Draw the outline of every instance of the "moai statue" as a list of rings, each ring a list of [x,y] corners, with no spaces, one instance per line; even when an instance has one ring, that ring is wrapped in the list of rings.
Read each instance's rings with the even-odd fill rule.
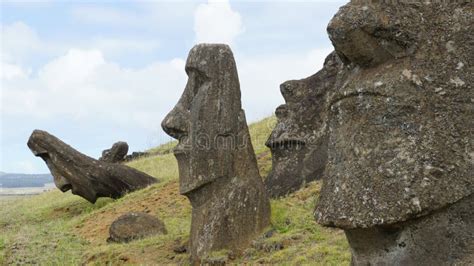
[[[326,58],[323,68],[315,74],[305,79],[287,81],[279,86],[286,103],[278,107],[275,112],[278,121],[266,144],[272,151],[272,169],[265,181],[265,185],[270,197],[276,198],[286,195],[299,189],[309,182],[322,178],[327,160],[326,105],[326,96],[329,90],[334,87],[336,76],[342,64],[337,55],[333,52]]]
[[[344,63],[344,69],[338,75],[339,81],[328,97],[328,162],[321,194],[315,215],[319,223],[344,229],[352,251],[352,264],[360,265],[474,265],[474,201],[472,196],[474,188],[474,97],[473,82],[474,4],[470,1],[441,2],[431,1],[352,1],[339,10],[328,26],[328,33],[338,55]]]
[[[45,131],[38,130],[34,130],[29,139],[27,144],[34,155],[44,160],[54,178],[54,181],[57,188],[64,192],[71,190],[72,193],[80,196],[92,203],[96,202],[97,198],[102,197],[119,198],[128,193],[148,186],[158,181],[157,179],[144,173],[127,166],[116,163],[110,163],[96,160],[81,153],[54,136]]]
[[[186,71],[188,75],[188,81],[180,100],[162,122],[162,126],[165,132],[180,141],[174,151],[179,167],[180,193],[188,197],[192,206],[192,221],[189,245],[192,261],[198,262],[212,251],[224,249],[238,252],[249,245],[251,241],[270,224],[270,210],[269,201],[258,170],[256,159],[251,142],[244,112],[241,106],[240,87],[235,63],[231,49],[225,44],[198,44],[190,51],[186,64]]]
[[[126,156],[128,152],[129,147],[127,143],[125,142],[120,141],[115,143],[114,143],[112,147],[109,149],[103,150],[102,155],[99,159],[101,161],[112,163],[119,163],[124,161]]]

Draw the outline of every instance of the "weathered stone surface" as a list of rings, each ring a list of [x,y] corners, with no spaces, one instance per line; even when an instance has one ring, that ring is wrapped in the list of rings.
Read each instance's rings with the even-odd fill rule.
[[[192,205],[192,221],[189,248],[193,261],[199,261],[212,251],[226,249],[238,252],[250,244],[251,240],[263,231],[270,221],[270,208],[268,198],[258,171],[255,155],[251,143],[244,112],[241,108],[240,87],[235,63],[232,52],[227,45],[217,44],[199,44],[190,51],[186,65],[186,71],[188,75],[188,82],[182,96],[177,104],[162,122],[162,127],[167,134],[179,140],[174,152],[178,161],[180,177],[180,192],[188,197]]]
[[[353,264],[358,265],[474,265],[474,245],[473,241],[474,235],[474,221],[472,213],[474,208],[474,200],[472,195],[455,203],[445,210],[434,212],[433,214],[393,225],[345,230],[346,235],[352,250]]]
[[[328,161],[324,183],[315,216],[320,223],[345,229],[352,249],[354,265],[380,264],[428,265],[432,262],[450,264],[454,262],[464,264],[472,256],[474,243],[472,222],[473,218],[472,195],[474,188],[474,99],[472,62],[473,58],[474,4],[469,1],[458,1],[450,3],[401,1],[377,3],[373,1],[351,1],[338,12],[328,26],[328,32],[338,55],[344,63],[344,69],[338,73],[335,86],[328,96]]]
[[[322,178],[327,160],[326,107],[326,98],[328,91],[334,87],[336,76],[342,63],[334,51],[326,59],[323,69],[306,79],[287,81],[280,85],[280,89],[286,103],[278,107],[275,112],[278,121],[266,144],[272,151],[272,169],[265,181],[266,189],[271,197],[280,197],[297,190],[307,183]]]
[[[55,184],[57,188],[64,192],[71,190],[73,194],[78,195],[93,203],[100,197],[105,197],[118,198],[129,192],[137,190],[145,187],[156,182],[156,179],[144,173],[124,165],[99,161],[85,155],[79,152],[59,139],[45,131],[38,130],[34,130],[29,139],[27,144],[34,155],[43,159],[53,175]]]
[[[126,155],[127,155],[129,147],[127,143],[125,142],[120,141],[115,143],[114,143],[112,147],[109,149],[103,150],[102,155],[99,159],[101,161],[112,163],[118,163],[124,161]]]
[[[151,236],[167,233],[164,223],[156,217],[145,213],[130,212],[123,215],[116,219],[111,225],[109,229],[109,236],[108,242],[118,242],[123,243]]]
[[[331,22],[328,30],[338,53],[350,59],[354,49],[339,50],[339,42],[354,42],[355,46],[361,45],[357,39],[348,38],[356,24],[361,29],[377,27],[379,31],[393,34],[387,36],[369,32],[369,37],[383,44],[386,38],[403,38],[407,34],[416,32],[416,38],[410,46],[418,47],[408,56],[398,58],[394,57],[379,66],[366,65],[367,58],[378,56],[368,51],[362,62],[356,58],[347,62],[347,71],[342,78],[345,85],[338,86],[330,96],[330,109],[328,125],[330,134],[329,149],[328,177],[323,190],[318,211],[319,221],[347,228],[368,227],[379,224],[390,224],[425,214],[451,204],[471,194],[474,190],[473,169],[473,132],[474,124],[472,78],[472,67],[458,67],[472,61],[472,34],[467,34],[472,28],[472,4],[417,4],[365,5],[355,2],[344,6]],[[445,47],[448,42],[456,43],[456,50],[451,52]],[[365,16],[373,19],[364,20]],[[337,32],[336,38],[332,32]]]

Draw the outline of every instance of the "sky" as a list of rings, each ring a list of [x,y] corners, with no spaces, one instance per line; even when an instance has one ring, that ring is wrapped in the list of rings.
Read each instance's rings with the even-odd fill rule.
[[[131,151],[142,151],[172,140],[161,129],[160,122],[176,103],[184,89],[187,79],[184,66],[189,50],[197,43],[225,43],[231,46],[236,60],[242,93],[242,104],[249,122],[253,122],[273,114],[276,107],[284,102],[278,85],[287,80],[304,78],[318,71],[333,48],[326,32],[327,23],[347,0],[309,1],[124,1],[48,1],[2,1],[0,12],[1,43],[0,64],[0,112],[0,171],[14,173],[47,173],[48,169],[41,159],[33,156],[26,143],[33,129],[41,129],[50,132],[81,152],[95,158],[117,141],[127,141]]]

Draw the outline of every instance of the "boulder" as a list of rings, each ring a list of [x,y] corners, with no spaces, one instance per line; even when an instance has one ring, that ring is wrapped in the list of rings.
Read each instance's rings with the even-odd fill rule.
[[[167,231],[164,224],[161,220],[154,216],[145,213],[135,212],[130,212],[121,216],[114,221],[111,225],[109,229],[109,235],[108,242],[115,242],[124,243],[154,235],[167,234]]]
[[[144,188],[158,181],[154,177],[122,164],[112,163],[96,160],[79,152],[56,137],[45,131],[38,130],[34,130],[29,139],[27,144],[34,155],[43,159],[53,175],[55,184],[57,188],[64,192],[71,190],[73,194],[78,195],[93,203],[100,197],[120,198],[125,194],[136,190]]]
[[[240,89],[236,66],[231,49],[225,44],[198,44],[190,51],[186,64],[186,71],[188,75],[188,82],[180,100],[162,122],[162,127],[167,134],[179,140],[174,152],[179,168],[180,193],[188,197],[192,206],[192,218],[189,248],[192,260],[196,263],[200,262],[214,251],[225,249],[237,253],[249,246],[252,240],[263,232],[270,222],[270,204],[263,183],[258,171],[256,159],[251,142],[244,111],[241,106]]]

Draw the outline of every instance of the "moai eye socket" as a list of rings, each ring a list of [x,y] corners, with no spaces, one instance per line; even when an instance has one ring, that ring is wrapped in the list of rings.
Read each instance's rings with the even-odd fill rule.
[[[201,71],[193,67],[186,67],[186,72],[188,76],[188,82],[186,86],[190,88],[192,93],[192,96],[195,96],[199,91],[199,90],[204,84],[208,79],[208,77]]]

